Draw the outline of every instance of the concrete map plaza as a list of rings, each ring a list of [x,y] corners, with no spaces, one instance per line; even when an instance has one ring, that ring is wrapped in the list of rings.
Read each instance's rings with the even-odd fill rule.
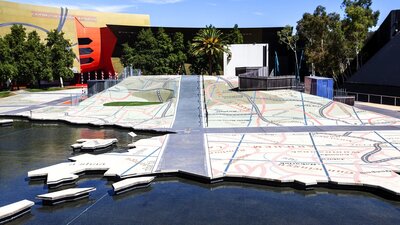
[[[76,182],[78,173],[95,170],[106,171],[103,176],[122,179],[129,177],[172,174],[183,174],[209,182],[234,180],[269,182],[283,185],[311,187],[320,186],[346,189],[351,186],[357,189],[385,193],[397,199],[400,194],[400,181],[398,172],[400,167],[400,120],[397,118],[353,107],[326,99],[290,90],[236,92],[237,78],[200,76],[144,76],[128,78],[116,86],[87,99],[75,106],[66,105],[69,93],[48,94],[50,98],[36,98],[34,94],[21,94],[0,100],[1,115],[22,116],[37,120],[65,121],[75,124],[110,125],[138,129],[151,130],[171,133],[149,139],[142,139],[136,143],[136,147],[124,153],[106,153],[98,155],[85,154],[70,158],[71,162],[67,162],[27,172],[29,177],[47,177],[46,183],[50,185],[61,184],[65,181]],[[116,101],[159,101],[161,104],[135,107],[123,106],[104,106],[105,103]]]

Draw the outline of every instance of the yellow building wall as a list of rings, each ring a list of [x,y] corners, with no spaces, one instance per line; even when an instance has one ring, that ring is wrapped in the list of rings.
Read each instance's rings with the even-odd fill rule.
[[[19,23],[24,23],[34,25],[42,28],[46,30],[50,30],[57,29],[59,25],[61,16],[61,8],[16,3],[4,1],[0,1],[0,36],[4,36],[10,32],[10,26],[6,24]],[[64,25],[61,30],[65,33],[65,38],[69,40],[73,45],[76,44],[73,49],[77,57],[79,58],[79,52],[77,44],[77,38],[74,18],[76,17],[85,27],[106,27],[107,24],[114,25],[141,26],[150,26],[150,16],[147,15],[116,13],[108,13],[92,11],[72,9],[68,9],[68,11]],[[24,26],[28,31],[36,30],[44,41],[46,37],[46,32],[40,30],[29,26]],[[78,72],[80,71],[80,67],[79,63],[76,59],[74,65],[74,70]],[[65,14],[67,8],[63,8],[63,17]]]

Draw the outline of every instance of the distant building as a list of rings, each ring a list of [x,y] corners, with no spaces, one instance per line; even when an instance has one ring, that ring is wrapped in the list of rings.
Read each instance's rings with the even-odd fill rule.
[[[347,90],[352,92],[394,96],[400,96],[400,14],[400,10],[392,10],[379,28],[369,39],[359,54],[358,61],[353,61],[350,73],[354,74],[346,80],[345,86]],[[372,96],[370,101],[376,102],[380,102],[380,97],[376,97]],[[394,104],[393,100],[383,99],[386,104]],[[400,101],[397,101],[397,105],[400,105]],[[364,96],[364,101],[368,97]],[[359,68],[355,68],[358,64]]]
[[[64,8],[59,8],[0,1],[0,35],[3,36],[10,31],[10,27],[14,24],[21,24],[25,26],[28,32],[35,29],[44,40],[46,33],[52,29],[56,29],[65,33],[65,37],[71,41],[73,45],[73,50],[77,56],[73,70],[77,73],[95,73],[98,75],[102,73],[106,75],[115,73],[116,68],[122,68],[119,59],[122,52],[122,44],[134,41],[140,30],[144,28],[151,28],[155,33],[159,27],[150,27],[150,17],[149,15],[124,14],[120,13],[109,13],[89,11]],[[251,44],[268,43],[269,49],[269,54],[278,54],[281,74],[294,74],[294,55],[287,50],[286,46],[279,44],[277,32],[283,29],[283,27],[266,27],[262,28],[238,28],[244,37],[244,44]],[[176,32],[180,32],[184,34],[185,43],[193,38],[201,28],[163,27],[166,32],[171,34]],[[272,69],[275,64],[274,57],[268,56],[268,64]],[[218,28],[224,33],[230,32],[233,28]]]

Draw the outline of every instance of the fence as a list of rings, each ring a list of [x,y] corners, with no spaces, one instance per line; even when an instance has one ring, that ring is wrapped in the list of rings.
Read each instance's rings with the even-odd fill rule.
[[[400,97],[396,96],[379,95],[375,94],[361,93],[351,92],[347,92],[348,95],[352,95],[355,96],[355,100],[358,101],[373,103],[390,105],[399,106],[400,106]]]
[[[109,80],[88,80],[87,84],[88,86],[88,94],[87,92],[88,97],[90,97],[105,90],[106,90],[119,83],[122,80],[115,80],[111,79]]]
[[[384,104],[389,105],[400,106],[400,97],[398,96],[394,96],[382,95],[365,93],[351,92],[345,90],[347,89],[339,89],[335,90],[335,96],[342,96],[340,97],[349,96],[353,96],[355,99],[355,101],[367,102],[369,103]]]
[[[77,105],[87,97],[87,95],[83,88],[81,93],[67,93],[47,92],[34,92],[20,93],[17,95],[25,95],[29,98],[28,96],[35,98],[46,99],[48,100],[48,102],[43,104],[50,106],[75,106]]]

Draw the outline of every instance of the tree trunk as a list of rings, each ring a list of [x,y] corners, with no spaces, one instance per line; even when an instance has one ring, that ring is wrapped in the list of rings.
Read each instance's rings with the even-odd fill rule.
[[[296,80],[300,80],[299,77],[299,69],[298,58],[297,53],[298,52],[294,51],[295,55],[295,60],[296,66],[295,71],[296,69],[295,74],[296,72],[296,78],[295,76]]]

